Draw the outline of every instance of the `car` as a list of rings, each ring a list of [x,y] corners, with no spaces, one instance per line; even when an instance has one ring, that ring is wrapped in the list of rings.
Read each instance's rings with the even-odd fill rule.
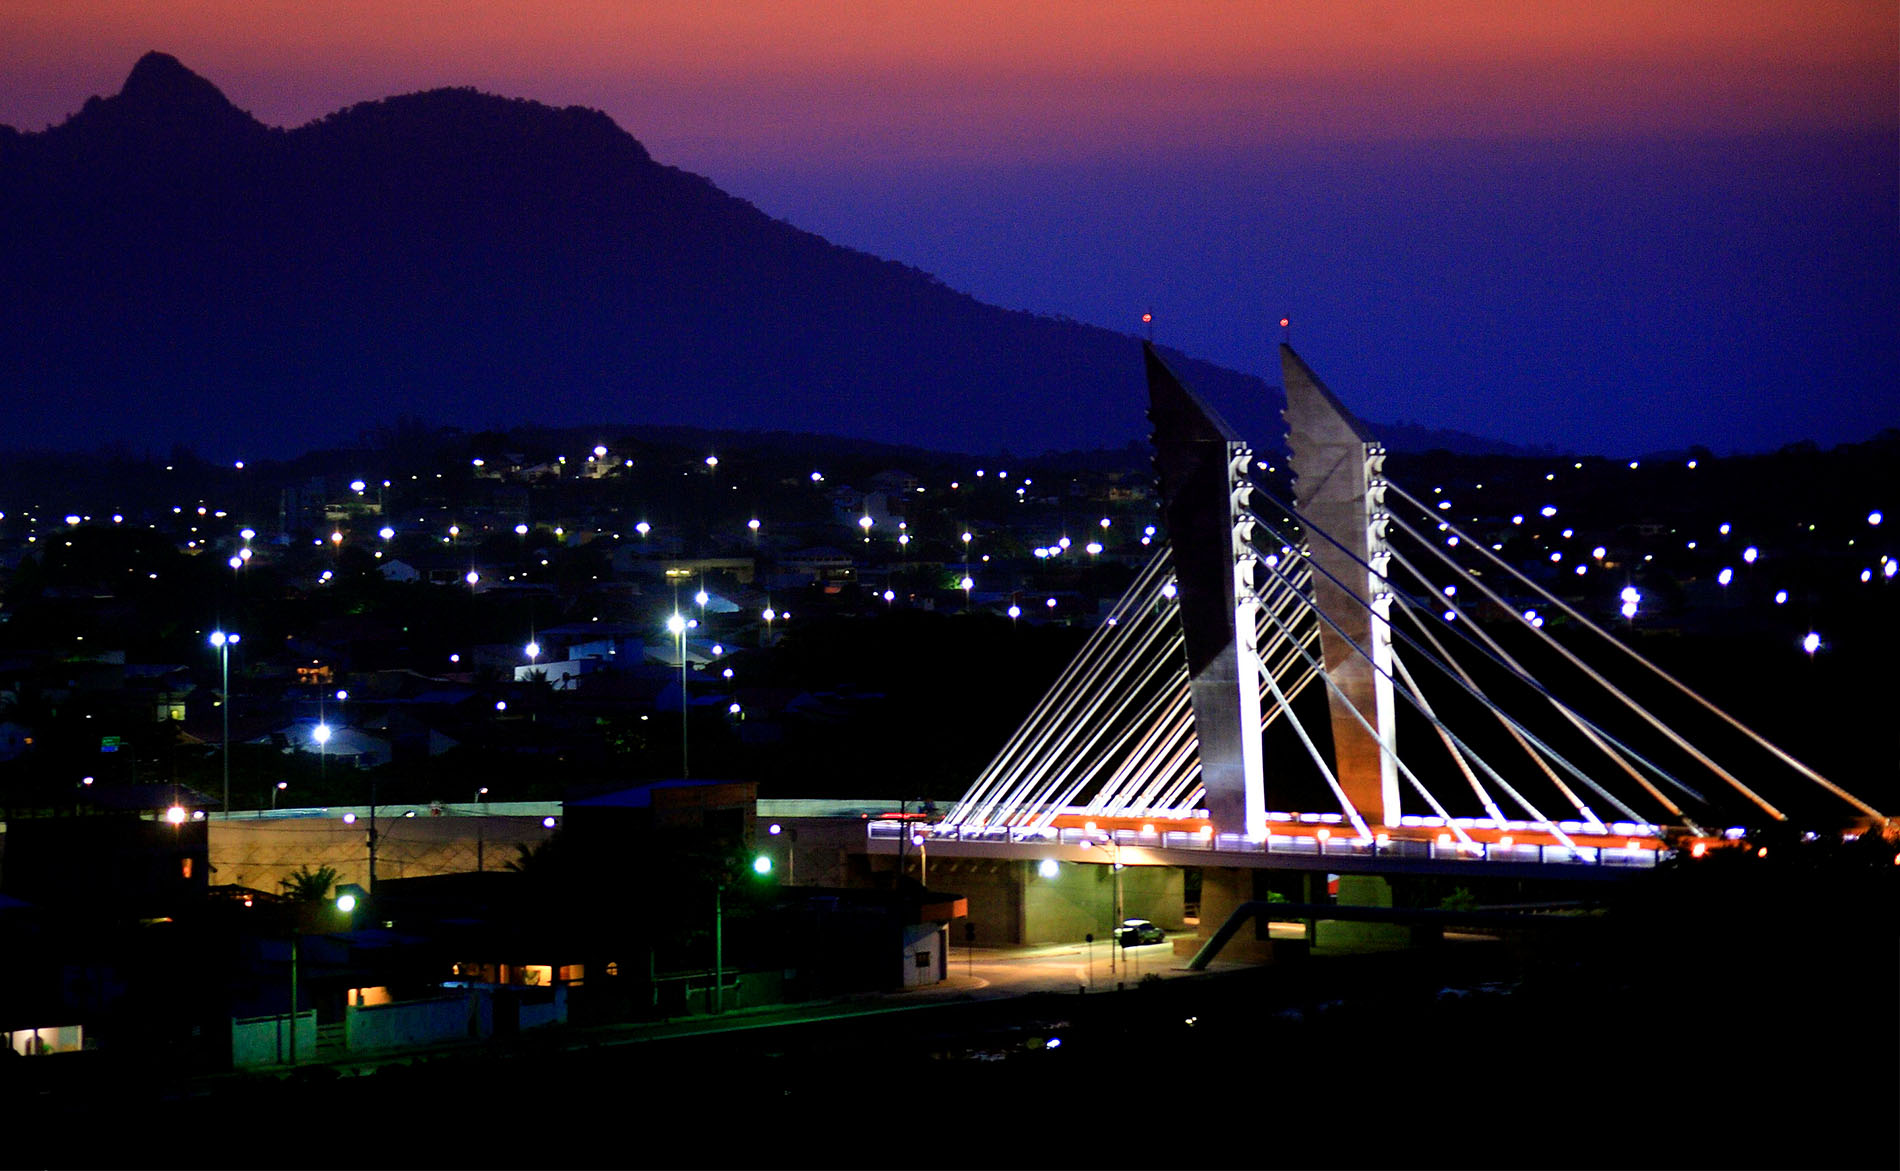
[[[1123,948],[1164,942],[1166,937],[1165,931],[1150,920],[1137,918],[1126,919],[1114,932],[1114,937]]]

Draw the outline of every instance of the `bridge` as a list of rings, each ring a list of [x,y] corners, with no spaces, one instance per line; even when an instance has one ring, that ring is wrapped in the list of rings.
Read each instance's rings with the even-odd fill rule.
[[[1154,875],[1196,866],[1217,889],[1202,892],[1202,920],[1265,895],[1256,872],[1292,871],[1310,900],[1317,874],[1339,881],[1341,899],[1390,906],[1389,878],[1410,875],[1609,881],[1651,868],[1669,851],[1705,852],[1738,843],[1746,823],[1789,822],[1791,809],[1850,834],[1888,825],[1888,818],[1677,679],[1577,603],[1552,579],[1590,576],[1601,594],[1617,580],[1602,548],[1581,556],[1552,553],[1549,572],[1534,576],[1503,556],[1503,543],[1459,526],[1441,489],[1415,492],[1385,476],[1385,450],[1289,345],[1281,345],[1290,492],[1269,487],[1268,462],[1176,377],[1150,345],[1145,347],[1154,453],[1168,538],[1043,699],[954,806],[921,822],[872,822],[867,848],[932,865],[981,862],[1023,884],[1077,865],[1112,874],[1117,921],[1129,880],[1164,904],[1177,886]],[[1628,584],[1618,598],[1626,622],[1638,613],[1642,595]],[[1548,506],[1537,520],[1553,530],[1563,523]],[[964,885],[982,877],[961,864]]]

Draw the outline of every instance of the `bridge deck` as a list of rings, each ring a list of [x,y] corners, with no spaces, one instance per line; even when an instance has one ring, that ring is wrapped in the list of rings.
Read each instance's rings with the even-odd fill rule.
[[[1065,828],[1031,830],[1009,827],[918,826],[876,821],[867,824],[867,853],[890,854],[918,849],[902,839],[922,833],[924,851],[935,857],[1065,861],[1138,866],[1207,866],[1387,874],[1490,875],[1500,877],[1617,880],[1655,868],[1660,851],[1652,839],[1633,846],[1582,845],[1574,849],[1559,845],[1478,842],[1474,845],[1407,839],[1363,843],[1345,838],[1324,839],[1308,834],[1270,834],[1260,841],[1234,834],[1121,831],[1111,833]]]

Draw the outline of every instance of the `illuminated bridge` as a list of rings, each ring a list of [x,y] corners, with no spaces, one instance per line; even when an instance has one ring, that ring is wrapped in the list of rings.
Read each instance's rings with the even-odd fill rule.
[[[1131,877],[1142,867],[1198,867],[1229,876],[1216,904],[1258,896],[1235,872],[1279,869],[1336,875],[1470,874],[1614,879],[1653,866],[1662,850],[1719,848],[1739,836],[1738,823],[1786,822],[1885,827],[1886,816],[1725,712],[1502,555],[1503,545],[1457,527],[1445,502],[1387,479],[1382,447],[1286,344],[1281,346],[1292,498],[1270,491],[1253,450],[1146,347],[1153,443],[1168,539],[1063,674],[957,804],[920,822],[871,824],[872,853],[911,853],[940,870],[948,860],[1099,865]],[[1625,587],[1622,614],[1634,618],[1641,595]]]

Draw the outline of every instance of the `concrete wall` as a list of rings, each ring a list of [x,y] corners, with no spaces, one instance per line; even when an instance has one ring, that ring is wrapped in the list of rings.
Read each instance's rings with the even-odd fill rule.
[[[348,1007],[344,1034],[346,1047],[353,1054],[484,1039],[496,1035],[496,995],[509,997],[517,1007],[516,1027],[523,1030],[566,1022],[567,988],[558,985],[546,1000],[520,998],[518,989],[475,988],[425,1000]],[[285,1015],[233,1021],[232,1030],[233,1065],[240,1068],[289,1063],[291,1055],[289,1016]],[[298,1014],[295,1049],[301,1061],[315,1058],[318,1035],[316,1011]]]
[[[976,924],[976,946],[1080,941],[1089,933],[1105,941],[1119,921],[1114,914],[1112,869],[1103,864],[1063,863],[1054,879],[1042,877],[1035,862],[1011,860],[948,859],[930,863],[930,889],[966,896],[969,906],[969,922]],[[1171,932],[1184,928],[1184,875],[1178,867],[1128,866],[1122,872],[1123,918],[1148,918]],[[950,943],[960,948],[967,940],[963,923],[951,923]],[[914,876],[918,870],[914,857],[906,868]]]
[[[1321,920],[1317,925],[1315,947],[1327,948],[1403,947],[1413,943],[1413,929],[1408,925],[1389,923]],[[1392,886],[1386,878],[1375,875],[1342,875],[1338,879],[1337,901],[1340,905],[1385,908],[1394,906]]]
[[[234,1067],[241,1068],[287,1063],[291,1054],[291,1022],[287,1013],[274,1016],[234,1020],[232,1027],[232,1059]],[[307,1060],[315,1056],[317,1041],[317,1016],[314,1009],[298,1014],[295,1029],[295,1051],[299,1058]]]
[[[862,852],[865,839],[864,823],[854,819],[785,817],[769,818],[762,814],[757,819],[754,842],[759,851],[771,855],[779,880],[790,885],[843,887],[850,884],[848,856],[854,851]],[[772,822],[780,823],[782,832],[775,836],[768,833],[767,826]]]
[[[1177,867],[1131,866],[1121,870],[1122,912],[1118,918],[1114,907],[1115,873],[1109,865],[1089,863],[1059,863],[1055,878],[1044,877],[1034,863],[1020,863],[1023,884],[1022,944],[1076,942],[1092,932],[1098,940],[1109,939],[1122,918],[1149,918],[1165,928],[1179,930],[1183,925],[1183,874]]]
[[[493,1034],[493,998],[474,989],[461,994],[425,1000],[348,1008],[346,1037],[352,1053],[484,1038]]]
[[[937,861],[931,865],[930,884],[931,890],[963,895],[968,899],[969,914],[968,923],[976,926],[975,945],[980,946],[1021,943],[1025,862],[1006,860],[955,859]],[[965,922],[951,923],[950,936],[953,946],[964,946],[967,936]],[[916,863],[912,859],[909,871],[916,874]]]
[[[339,881],[368,885],[367,818],[348,825],[335,815],[318,817],[213,819],[208,823],[211,885],[235,885],[276,894],[282,880],[303,867],[334,866]],[[517,844],[536,845],[553,833],[535,816],[430,815],[425,806],[416,818],[378,814],[378,878],[404,878],[476,871],[479,859],[482,869],[499,870],[518,857]]]
[[[1246,868],[1205,867],[1202,871],[1202,881],[1199,935],[1202,940],[1209,938],[1223,926],[1241,904],[1268,898],[1263,871]],[[1273,948],[1267,923],[1256,917],[1223,948],[1221,958],[1253,963],[1272,962]]]

